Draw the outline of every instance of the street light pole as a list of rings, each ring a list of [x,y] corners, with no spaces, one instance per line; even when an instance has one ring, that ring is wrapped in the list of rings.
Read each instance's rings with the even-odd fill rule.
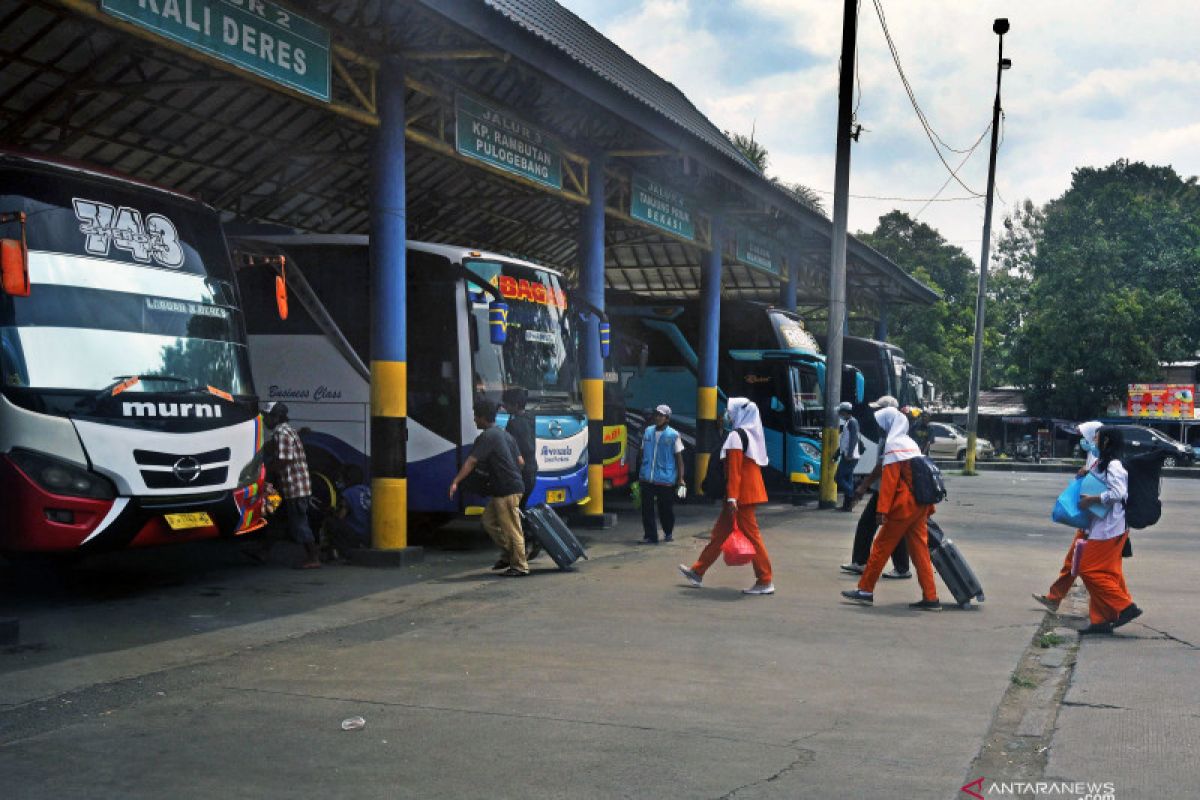
[[[993,24],[993,31],[999,38],[996,85],[991,128],[990,158],[986,192],[982,247],[976,307],[972,367],[970,382],[967,430],[968,434],[964,475],[976,475],[976,461],[978,406],[982,367],[982,351],[984,331],[987,280],[990,251],[990,238],[1001,104],[1001,80],[1003,71],[1011,67],[1011,61],[1003,57],[1003,37],[1010,27],[1007,18],[997,18]]]

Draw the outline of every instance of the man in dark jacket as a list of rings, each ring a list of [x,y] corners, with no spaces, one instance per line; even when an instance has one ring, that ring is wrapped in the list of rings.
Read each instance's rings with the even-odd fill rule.
[[[525,549],[519,506],[524,487],[521,472],[523,461],[516,443],[508,433],[495,425],[496,403],[486,400],[479,400],[474,405],[475,424],[481,431],[474,444],[472,451],[449,487],[449,498],[454,497],[462,481],[479,466],[488,473],[490,485],[487,490],[490,496],[482,517],[482,523],[487,533],[501,549],[502,555],[495,568],[504,570],[503,575],[507,577],[527,576],[529,571]]]

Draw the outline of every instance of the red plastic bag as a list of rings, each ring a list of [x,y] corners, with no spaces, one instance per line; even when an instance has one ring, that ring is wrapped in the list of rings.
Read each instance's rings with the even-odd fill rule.
[[[727,565],[738,566],[751,563],[755,554],[754,546],[735,524],[733,530],[723,543],[721,548],[724,561]]]

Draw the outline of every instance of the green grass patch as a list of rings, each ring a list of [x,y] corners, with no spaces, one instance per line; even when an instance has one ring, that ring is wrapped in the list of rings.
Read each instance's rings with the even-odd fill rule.
[[[1054,647],[1066,641],[1064,637],[1052,632],[1047,632],[1039,635],[1036,641],[1037,647],[1045,649]]]
[[[1021,688],[1033,688],[1037,685],[1036,682],[1028,678],[1015,674],[1011,678],[1011,683]]]

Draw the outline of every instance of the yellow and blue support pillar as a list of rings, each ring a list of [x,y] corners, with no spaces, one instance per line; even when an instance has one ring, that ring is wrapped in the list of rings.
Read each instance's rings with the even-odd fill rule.
[[[608,528],[615,523],[615,516],[604,512],[603,443],[604,409],[604,363],[600,344],[601,320],[593,313],[589,313],[584,327],[584,353],[582,369],[582,391],[585,411],[588,421],[588,498],[582,509],[585,525]],[[605,172],[606,160],[603,154],[597,153],[590,158],[588,165],[588,205],[582,209],[580,236],[580,268],[579,287],[582,298],[596,309],[604,311],[605,283],[604,277],[605,257]]]
[[[379,73],[378,108],[380,120],[373,155],[370,223],[371,315],[371,432],[372,544],[376,563],[400,563],[420,557],[420,548],[408,547],[407,464],[407,349],[405,115],[405,78],[403,61],[388,57]]]
[[[714,217],[711,224],[710,250],[703,254],[701,266],[700,307],[701,318],[697,408],[697,438],[695,470],[695,488],[698,495],[708,468],[711,454],[718,441],[719,431],[717,420],[717,385],[720,338],[720,302],[722,275],[723,242],[719,220]]]

